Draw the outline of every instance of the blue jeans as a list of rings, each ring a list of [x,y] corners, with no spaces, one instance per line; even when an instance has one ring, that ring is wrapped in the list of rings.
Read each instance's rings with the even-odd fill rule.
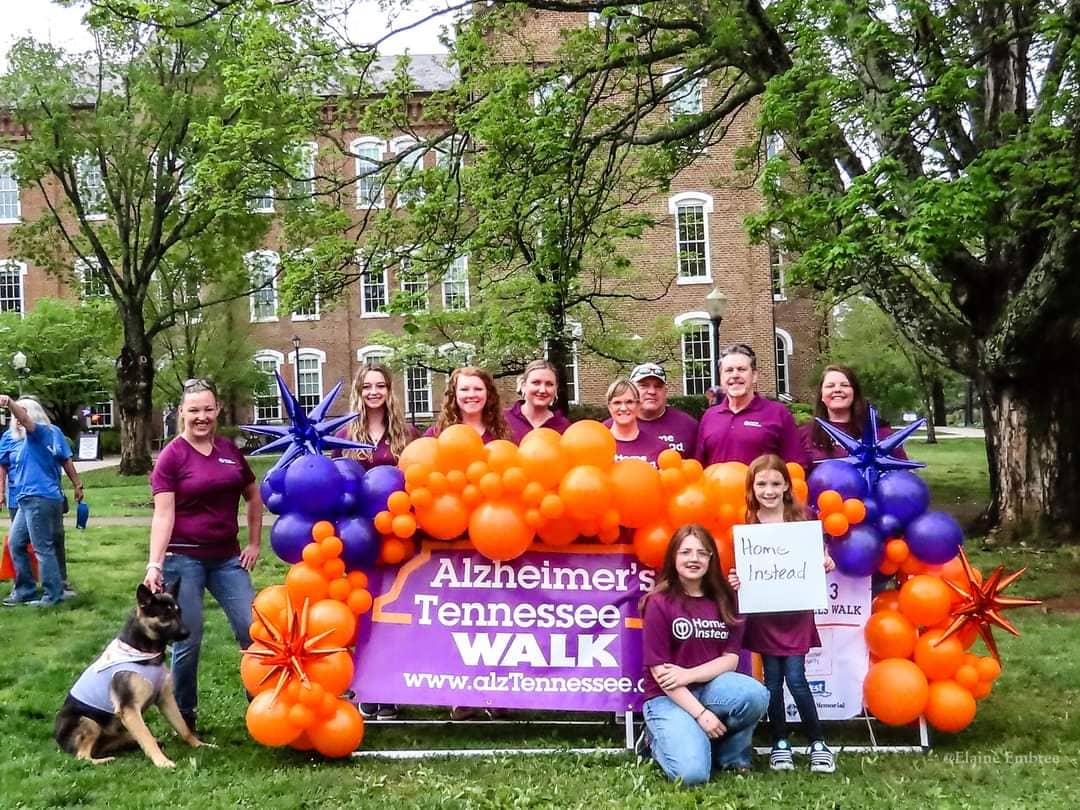
[[[242,567],[238,556],[222,560],[200,559],[181,554],[166,554],[163,575],[166,582],[181,581],[178,601],[183,621],[191,633],[187,639],[174,643],[172,654],[172,672],[175,695],[179,708],[188,715],[195,715],[197,707],[197,670],[203,634],[203,594],[207,588],[224,611],[236,640],[242,649],[250,645],[249,629],[251,622],[254,593],[249,572]]]
[[[800,655],[786,656],[762,655],[764,678],[769,694],[768,716],[773,745],[787,737],[786,709],[783,687],[785,681],[798,709],[803,728],[809,742],[825,739],[817,712],[816,705],[805,675],[805,656]]]
[[[665,694],[646,701],[643,711],[645,722],[650,735],[653,756],[670,780],[681,779],[686,786],[708,782],[713,765],[721,769],[749,768],[751,764],[751,742],[755,726],[764,715],[768,704],[768,691],[755,679],[737,672],[724,672],[709,682],[688,687],[700,702],[714,713],[726,727],[725,735],[714,741],[708,737],[694,718]]]
[[[20,498],[16,515],[10,530],[9,546],[16,574],[14,587],[11,596],[18,601],[30,601],[36,597],[36,586],[29,553],[29,545],[33,545],[43,589],[43,598],[49,602],[60,602],[63,598],[63,583],[57,553],[57,544],[62,518],[62,501],[28,495]]]

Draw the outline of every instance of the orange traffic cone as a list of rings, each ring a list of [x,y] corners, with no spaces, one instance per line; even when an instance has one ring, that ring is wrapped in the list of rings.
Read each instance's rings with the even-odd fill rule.
[[[4,534],[3,541],[2,560],[0,560],[0,580],[15,579],[15,571],[13,562],[8,545],[8,536]],[[28,549],[30,556],[33,575],[36,581],[38,578],[38,568],[32,545]]]

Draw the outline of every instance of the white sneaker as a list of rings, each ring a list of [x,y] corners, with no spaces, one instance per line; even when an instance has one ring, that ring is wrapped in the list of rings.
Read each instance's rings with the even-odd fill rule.
[[[781,740],[773,746],[770,753],[769,762],[770,768],[775,771],[789,771],[794,769],[794,763],[792,751],[787,740]]]
[[[810,768],[811,772],[822,773],[833,773],[835,770],[835,758],[833,753],[823,741],[819,740],[813,743],[810,747]]]

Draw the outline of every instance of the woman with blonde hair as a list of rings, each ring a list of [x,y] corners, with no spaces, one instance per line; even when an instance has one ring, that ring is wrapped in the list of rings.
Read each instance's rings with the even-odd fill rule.
[[[615,460],[630,459],[644,460],[656,468],[658,462],[658,456],[670,447],[667,442],[640,429],[638,422],[640,403],[640,394],[637,387],[627,379],[619,378],[609,386],[606,396],[607,405],[611,420],[610,430],[616,441],[616,449]]]
[[[346,456],[355,459],[367,469],[380,465],[396,465],[404,447],[418,436],[418,431],[406,421],[402,407],[395,394],[390,369],[380,363],[364,363],[354,378],[350,395],[349,410],[358,414],[356,419],[339,429],[336,436],[376,446],[373,451],[353,450],[344,451],[334,450],[332,457]]]
[[[516,445],[532,430],[544,427],[552,429],[561,434],[569,427],[570,422],[563,414],[552,410],[557,401],[558,383],[557,368],[545,359],[537,359],[527,365],[518,381],[517,391],[521,399],[505,411],[505,416],[512,434],[512,440]]]
[[[490,372],[476,367],[461,367],[452,372],[446,388],[440,413],[435,422],[426,432],[424,436],[438,436],[443,429],[455,424],[469,425],[481,436],[485,444],[498,439],[511,439],[511,432],[502,411],[499,395]]]

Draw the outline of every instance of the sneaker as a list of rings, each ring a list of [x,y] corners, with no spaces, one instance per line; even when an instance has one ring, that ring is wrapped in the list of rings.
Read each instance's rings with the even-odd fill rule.
[[[398,717],[398,707],[393,704],[379,704],[376,713],[376,719],[381,720],[396,720]]]
[[[646,762],[652,759],[651,740],[647,727],[643,727],[641,732],[635,741],[634,752],[639,759]]]
[[[78,596],[78,592],[68,583],[64,583],[63,588],[63,599],[70,599]]]
[[[810,750],[810,768],[811,772],[822,773],[833,773],[835,770],[835,758],[833,753],[825,743],[824,741],[819,740],[812,743]]]
[[[17,598],[13,595],[11,595],[2,600],[2,605],[8,607],[31,604],[40,601],[34,597],[23,599]]]
[[[770,768],[775,771],[788,771],[794,769],[794,763],[792,751],[789,744],[785,739],[775,743],[770,752],[769,761]]]
[[[27,605],[35,607],[47,608],[56,606],[62,603],[63,599],[55,600],[44,597],[36,599],[26,603]]]
[[[364,719],[369,720],[376,719],[380,708],[379,704],[373,703],[361,703],[359,705],[360,711]]]

